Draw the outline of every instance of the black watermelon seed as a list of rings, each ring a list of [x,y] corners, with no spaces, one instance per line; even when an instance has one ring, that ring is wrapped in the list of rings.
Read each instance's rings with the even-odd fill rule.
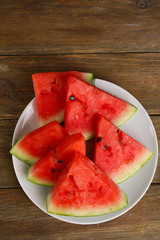
[[[76,99],[72,94],[69,98],[71,99],[69,100],[73,100],[72,101]]]
[[[108,146],[106,145],[104,145],[104,149],[108,149]]]
[[[63,161],[62,160],[58,160],[57,163],[63,163]]]
[[[97,140],[97,142],[100,142],[102,139],[102,137],[98,137]]]
[[[56,170],[57,169],[53,168],[52,167],[51,172],[55,173],[53,172],[56,172]]]
[[[118,134],[119,130],[119,128],[117,131]]]

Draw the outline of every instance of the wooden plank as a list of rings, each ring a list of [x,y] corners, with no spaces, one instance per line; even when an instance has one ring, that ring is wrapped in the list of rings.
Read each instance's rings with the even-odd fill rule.
[[[51,71],[62,71],[75,70],[93,72],[97,78],[101,78],[107,80],[116,84],[127,90],[137,98],[147,110],[149,114],[160,114],[160,71],[159,64],[160,66],[160,54],[82,54],[76,55],[62,55],[22,57],[0,57],[0,116],[2,118],[18,118],[23,110],[30,101],[34,97],[34,93],[32,83],[31,74],[36,72]]]
[[[12,140],[14,129],[16,125],[17,120],[0,120],[0,134],[1,132],[0,137],[0,156],[5,156],[9,155],[9,152],[11,148],[12,144]]]
[[[6,155],[0,155],[0,169],[1,173],[0,178],[0,188],[21,188],[15,174],[13,165],[12,160],[12,156],[8,154]]]
[[[15,174],[12,161],[12,157],[9,153],[10,150],[12,145],[12,140],[14,129],[16,125],[17,120],[0,120],[0,162],[0,172],[1,170],[0,179],[0,188],[8,188],[20,187]]]
[[[19,54],[23,55],[34,54],[69,53],[97,53],[120,52],[160,52],[160,46],[159,39],[160,1],[157,0],[153,1],[148,0],[144,1],[140,0],[136,1],[124,1],[96,0],[90,1],[86,0],[76,1],[72,0],[66,1],[60,0],[52,1],[28,0],[24,1],[18,0],[12,1],[10,0],[0,1],[0,13],[1,17],[0,26],[1,31],[0,46],[0,55]]]
[[[12,158],[10,154],[9,155],[9,151],[11,147],[11,141],[13,132],[16,124],[16,120],[0,120],[0,160],[1,158],[0,165],[0,173],[1,171],[0,178],[0,188],[10,188],[19,187],[19,184],[16,178],[14,171],[12,162]],[[159,147],[160,145],[160,116],[152,116],[152,120],[156,130],[158,139]],[[160,183],[160,174],[159,176],[160,168],[160,162],[158,162],[158,164],[155,176],[153,180],[153,183]],[[160,155],[160,151],[159,149],[159,153]]]
[[[85,226],[75,225],[57,220],[44,213],[34,205],[20,189],[6,189],[0,190],[0,208],[1,236],[1,240],[7,240],[21,239],[25,240],[36,239],[40,240],[43,239],[57,239],[66,240],[73,239],[84,240],[88,239],[92,240],[101,239],[101,240],[108,239],[135,239],[135,233],[139,240],[140,239],[150,240],[151,239],[159,239],[160,233],[160,220],[159,216],[160,208],[160,185],[152,185],[141,201],[128,212],[116,219],[105,223]]]

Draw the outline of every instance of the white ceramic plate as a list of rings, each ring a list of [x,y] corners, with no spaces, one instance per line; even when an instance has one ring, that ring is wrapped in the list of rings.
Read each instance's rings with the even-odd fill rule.
[[[121,129],[141,143],[154,152],[153,157],[134,175],[130,178],[119,185],[120,188],[126,192],[128,199],[128,206],[116,212],[99,216],[91,217],[74,217],[57,215],[53,215],[46,212],[46,197],[47,193],[51,190],[51,188],[40,186],[32,183],[27,180],[27,174],[28,166],[13,156],[13,163],[15,172],[18,180],[21,186],[26,194],[36,206],[51,216],[63,221],[78,224],[95,224],[104,222],[109,221],[116,218],[125,213],[133,207],[143,196],[149,187],[151,183],[155,173],[158,159],[158,146],[156,134],[154,127],[150,118],[145,110],[141,104],[129,93],[125,90],[118,86],[114,84],[100,79],[95,79],[94,85],[122,99],[135,105],[138,109],[136,113],[125,123],[120,127]],[[16,141],[27,133],[39,127],[36,105],[34,98],[27,106],[24,110],[20,117],[18,121],[14,132],[12,145],[16,142]]]

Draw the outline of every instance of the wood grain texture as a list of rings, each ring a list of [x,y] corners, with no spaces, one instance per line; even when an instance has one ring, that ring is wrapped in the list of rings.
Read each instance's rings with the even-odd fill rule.
[[[149,189],[140,202],[132,209],[121,217],[109,222],[87,226],[74,225],[57,220],[44,213],[33,204],[25,194],[21,188],[15,175],[12,162],[12,158],[9,152],[11,145],[14,128],[21,113],[34,96],[31,73],[50,71],[64,71],[75,70],[93,72],[97,78],[105,79],[120,86],[128,91],[138,99],[150,115],[156,130],[160,147],[160,45],[159,37],[160,33],[160,0],[153,0],[83,0],[79,1],[49,0],[44,1],[40,0],[6,0],[0,2],[0,123],[0,236],[0,240],[48,240],[52,239],[63,240],[95,240],[99,239],[130,240],[160,240],[160,163],[158,162],[156,173]]]
[[[3,119],[5,120],[0,120],[0,134],[1,132],[0,137],[0,156],[7,156],[9,153],[9,151],[12,145],[12,140],[14,129],[16,125],[17,120],[9,120]]]
[[[89,72],[93,72],[97,78],[101,78],[107,80],[120,86],[128,91],[136,97],[150,114],[160,114],[160,67],[160,54],[153,54],[95,54],[61,55],[43,56],[9,57],[5,56],[0,58],[0,102],[3,103],[0,107],[0,118],[18,118],[23,110],[30,101],[34,97],[34,93],[31,76],[32,73],[50,71],[63,71],[76,70]]]
[[[1,32],[0,45],[0,55],[18,55],[39,54],[70,53],[97,53],[120,52],[160,52],[160,47],[159,36],[160,32],[159,28],[160,16],[160,0],[116,0],[112,1],[108,0],[95,0],[91,1],[87,0],[78,1],[70,0],[69,1],[59,0],[54,1],[50,0],[45,1],[37,0],[28,0],[24,1],[18,0],[6,0],[0,2],[0,14],[1,18],[0,25]]]
[[[160,221],[159,215],[160,209],[160,204],[159,185],[152,185],[139,203],[128,212],[116,219],[105,223],[87,226],[76,225],[63,222],[49,216],[36,207],[26,196],[21,189],[6,189],[0,190],[0,211],[1,233],[1,240],[5,240],[7,239],[12,240],[16,239],[19,240],[23,239],[24,240],[36,239],[41,240],[55,239],[66,240],[73,239],[84,240],[88,239],[92,240],[101,239],[101,240],[108,239],[135,239],[136,237],[141,240],[148,240],[153,239],[158,240],[160,235],[160,227],[159,229]]]
[[[1,171],[0,178],[0,188],[14,188],[20,187],[15,175],[12,162],[12,158],[10,154],[9,153],[10,147],[11,149],[11,144],[13,132],[16,124],[16,120],[0,120],[0,167],[0,173]],[[159,147],[160,145],[160,116],[152,116],[152,120],[156,130],[158,139],[159,141]],[[158,164],[155,176],[153,180],[153,183],[160,183],[160,174],[159,176],[160,168],[160,162],[158,162]],[[160,155],[160,151],[159,149],[159,153]]]

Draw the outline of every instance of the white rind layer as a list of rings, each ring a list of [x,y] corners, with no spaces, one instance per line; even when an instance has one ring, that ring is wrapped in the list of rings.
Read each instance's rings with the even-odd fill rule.
[[[113,124],[117,126],[117,127],[120,126],[132,117],[137,110],[137,109],[134,105],[130,104],[128,104],[128,107],[129,108],[125,109],[125,111],[121,113],[121,116],[118,116],[118,119],[115,119],[113,122]]]
[[[41,126],[45,125],[50,122],[55,120],[59,122],[60,123],[62,123],[64,120],[64,109],[63,109],[60,111],[55,115],[45,120],[39,119],[40,125]]]
[[[20,160],[29,165],[33,165],[39,158],[31,156],[30,154],[26,153],[24,149],[22,150],[23,149],[19,148],[18,143],[24,138],[21,138],[12,148],[10,151],[10,153]]]
[[[123,164],[118,170],[118,171],[113,172],[110,176],[115,183],[118,184],[124,181],[136,173],[139,169],[143,167],[144,164],[152,157],[154,153],[147,149],[145,149],[141,155],[137,157],[134,161],[129,164]]]
[[[32,175],[32,171],[34,166],[32,166],[28,169],[27,180],[28,180],[35,184],[41,185],[49,187],[53,187],[55,183],[42,179],[38,178],[37,176],[35,177],[33,173]]]

